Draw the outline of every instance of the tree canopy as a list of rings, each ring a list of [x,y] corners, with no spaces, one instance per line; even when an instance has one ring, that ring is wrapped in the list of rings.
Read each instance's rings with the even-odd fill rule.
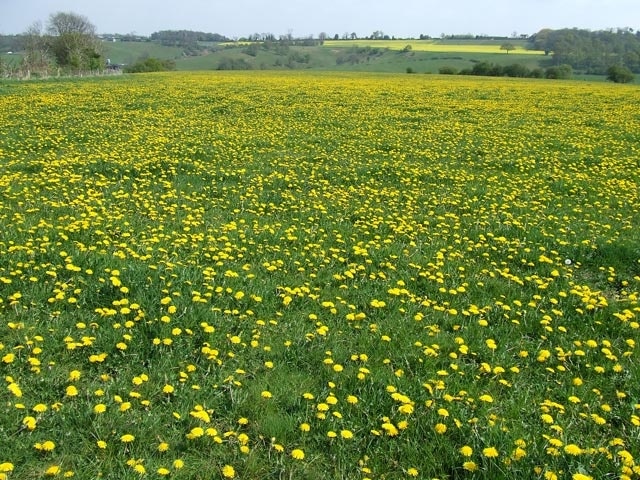
[[[557,30],[543,29],[533,36],[531,40],[534,48],[552,55],[555,63],[571,65],[574,69],[595,74],[606,74],[609,67],[616,65],[624,66],[633,72],[640,73],[640,31],[634,33],[629,29],[598,31],[575,29],[565,29]]]
[[[45,73],[53,67],[58,67],[76,72],[101,69],[103,65],[100,48],[100,43],[96,36],[96,27],[84,16],[71,12],[58,12],[50,15],[45,31],[40,23],[36,22],[25,32],[25,64],[26,68],[35,72]]]

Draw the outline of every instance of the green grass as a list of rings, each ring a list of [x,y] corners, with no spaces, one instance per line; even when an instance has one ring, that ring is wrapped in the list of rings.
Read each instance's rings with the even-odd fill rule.
[[[186,479],[235,478],[363,479],[368,478],[513,479],[633,477],[640,437],[638,337],[640,312],[640,208],[635,104],[640,101],[638,87],[584,82],[336,72],[177,72],[96,79],[6,83],[0,94],[0,228],[0,479],[56,477],[132,479],[165,477]]]
[[[174,60],[183,57],[183,49],[178,47],[173,47],[163,46],[153,42],[110,42],[104,41],[102,44],[104,57],[110,59],[112,63],[121,64],[132,64],[141,58],[146,57],[151,57]]]

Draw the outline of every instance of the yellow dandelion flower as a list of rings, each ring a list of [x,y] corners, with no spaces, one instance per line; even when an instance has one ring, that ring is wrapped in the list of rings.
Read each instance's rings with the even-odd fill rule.
[[[565,454],[566,453],[575,456],[582,455],[583,451],[578,445],[574,444],[569,444],[564,447]]]
[[[469,446],[465,445],[460,448],[459,451],[461,454],[462,455],[466,457],[470,457],[473,453],[473,449]]]
[[[483,456],[487,457],[488,458],[494,458],[499,456],[499,453],[495,447],[485,447],[482,452]]]
[[[235,478],[236,474],[235,469],[230,465],[224,465],[222,469],[222,474],[224,478]]]
[[[57,465],[51,465],[44,471],[45,475],[50,476],[54,476],[58,475],[61,471],[61,467]]]
[[[463,469],[468,471],[473,472],[477,470],[478,468],[477,464],[475,462],[471,461],[465,461],[463,464]]]
[[[305,454],[303,450],[299,449],[294,449],[291,453],[292,458],[296,459],[297,460],[302,460],[305,458]]]

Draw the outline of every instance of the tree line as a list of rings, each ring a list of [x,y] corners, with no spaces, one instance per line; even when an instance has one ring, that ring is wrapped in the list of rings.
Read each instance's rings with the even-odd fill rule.
[[[68,12],[59,12],[51,15],[45,26],[40,22],[36,22],[29,26],[25,33],[8,41],[13,48],[23,52],[22,60],[17,68],[20,75],[29,77],[32,73],[44,76],[50,75],[54,71],[78,74],[84,72],[102,71],[105,67],[102,55],[101,43],[96,34],[96,28],[85,16]]]
[[[613,67],[623,68],[635,73],[640,73],[640,29],[634,33],[632,29],[626,29],[595,31],[580,29],[563,29],[557,30],[543,29],[530,38],[530,43],[534,49],[543,51],[552,58],[554,65],[566,64],[577,70],[590,74],[606,74]]]
[[[546,68],[537,68],[531,69],[521,64],[516,63],[508,65],[500,65],[488,62],[478,62],[471,68],[459,70],[449,66],[444,66],[439,69],[439,74],[460,75],[489,76],[499,77],[530,78],[563,79],[571,79],[573,72],[573,68],[569,65],[565,64],[557,66],[550,66]]]

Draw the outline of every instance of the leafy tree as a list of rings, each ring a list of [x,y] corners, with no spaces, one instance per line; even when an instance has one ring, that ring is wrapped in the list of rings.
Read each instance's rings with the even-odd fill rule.
[[[515,50],[516,48],[516,47],[513,43],[507,42],[505,43],[503,43],[500,48],[501,50],[505,50],[507,53],[507,54],[511,51]]]
[[[100,48],[101,44],[96,35],[96,28],[86,17],[72,12],[58,12],[50,16],[47,26],[48,37],[44,38],[45,51],[50,51],[59,66],[77,71],[81,71],[101,69],[103,65]]]
[[[531,42],[534,49],[544,50],[548,54],[552,53],[555,65],[565,64],[587,73],[606,74],[609,67],[616,65],[623,65],[633,72],[640,73],[640,35],[634,34],[628,29],[595,31],[576,29],[569,29],[553,30],[545,29],[532,36]]]
[[[607,72],[607,79],[613,82],[618,83],[630,83],[634,81],[634,76],[632,72],[627,68],[623,66],[619,65],[614,65],[609,68]]]

